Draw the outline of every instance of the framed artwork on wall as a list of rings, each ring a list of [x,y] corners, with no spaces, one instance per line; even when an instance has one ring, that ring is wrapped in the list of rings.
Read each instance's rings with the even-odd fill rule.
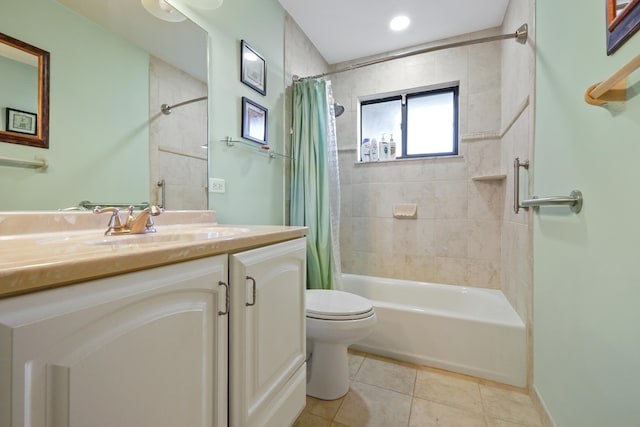
[[[268,110],[265,108],[245,97],[242,97],[242,137],[261,144],[267,144],[268,126]]]
[[[13,132],[31,135],[37,135],[37,114],[8,108],[6,110],[6,132]]]
[[[266,79],[266,61],[259,53],[243,40],[241,42],[241,82],[250,87],[262,95],[266,95],[267,86]]]
[[[611,55],[625,43],[640,27],[640,0],[606,0],[606,11],[607,55]]]

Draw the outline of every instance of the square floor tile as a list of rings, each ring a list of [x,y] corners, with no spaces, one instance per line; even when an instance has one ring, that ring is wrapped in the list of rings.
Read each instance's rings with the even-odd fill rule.
[[[468,377],[425,369],[418,369],[417,374],[414,396],[420,398],[480,414],[483,414],[483,408],[479,385],[477,381]]]
[[[414,398],[412,404],[409,427],[486,427],[484,415],[466,411],[460,409],[421,399]]]
[[[414,387],[416,375],[416,368],[410,367],[398,363],[394,363],[386,360],[373,359],[366,357],[355,378],[356,381],[372,385],[409,395],[412,395]]]
[[[331,423],[331,420],[320,417],[316,415],[310,413],[305,410],[297,419],[293,425],[293,427],[330,427]]]
[[[305,411],[310,413],[330,420],[334,418],[338,410],[342,404],[344,397],[336,400],[330,400],[330,401],[318,399],[307,395],[306,400],[306,404]]]
[[[540,418],[529,395],[523,391],[509,389],[509,388],[490,385],[480,384],[480,391],[485,412],[487,416],[494,419],[501,420],[523,425],[527,427],[541,427],[542,423]]]
[[[344,401],[334,420],[351,427],[393,427],[406,426],[409,419],[411,396],[363,383],[354,382],[349,393],[345,396]]]

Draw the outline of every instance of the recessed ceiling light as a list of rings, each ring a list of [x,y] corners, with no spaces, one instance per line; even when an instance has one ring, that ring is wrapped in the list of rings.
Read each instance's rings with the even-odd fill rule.
[[[140,0],[145,9],[155,17],[168,22],[182,22],[187,18],[183,15],[172,6],[164,0]]]
[[[389,25],[392,30],[395,31],[401,31],[407,29],[410,24],[410,19],[406,16],[402,15],[394,17],[391,21]]]

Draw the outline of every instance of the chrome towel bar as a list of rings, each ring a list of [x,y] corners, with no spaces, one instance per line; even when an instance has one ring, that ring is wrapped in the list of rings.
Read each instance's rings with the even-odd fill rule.
[[[569,196],[558,196],[539,198],[535,196],[531,199],[523,200],[520,203],[520,207],[524,208],[544,206],[562,205],[566,205],[570,206],[572,212],[576,213],[580,213],[583,203],[583,197],[581,191],[575,190],[571,192]]]

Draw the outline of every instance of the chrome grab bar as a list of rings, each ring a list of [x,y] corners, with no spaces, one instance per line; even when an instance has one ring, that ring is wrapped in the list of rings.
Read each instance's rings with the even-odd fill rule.
[[[520,162],[519,158],[515,158],[514,163],[514,213],[518,214],[520,207],[524,207],[519,203],[519,190],[520,186],[519,177],[519,167],[523,167],[528,170],[529,166],[529,162],[528,160],[524,162]]]
[[[157,186],[161,188],[161,201],[159,205],[160,209],[165,209],[166,199],[165,200],[166,195],[165,190],[166,192],[166,183],[164,179],[161,179],[161,180],[157,182]]]
[[[566,205],[570,206],[572,212],[576,213],[580,213],[583,203],[583,197],[581,191],[577,190],[573,190],[569,196],[559,196],[540,198],[535,196],[531,199],[524,200],[520,203],[520,207],[524,208],[544,206],[561,205]]]

